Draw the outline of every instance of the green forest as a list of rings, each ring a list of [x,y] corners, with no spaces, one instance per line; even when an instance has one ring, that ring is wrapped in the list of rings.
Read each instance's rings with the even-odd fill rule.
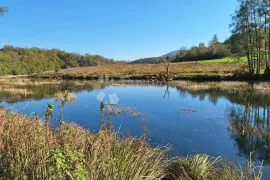
[[[9,46],[4,46],[0,51],[0,75],[12,74],[12,75],[37,73],[50,70],[58,71],[60,69],[64,69],[74,67],[94,66],[108,64],[112,64],[117,63],[113,59],[109,59],[99,55],[93,55],[87,54],[83,55],[75,53],[70,53],[56,49],[46,50],[48,49],[32,48],[24,48]]]
[[[201,42],[198,46],[194,46],[189,49],[181,48],[176,56],[174,60],[176,62],[190,61],[207,60],[218,59],[238,54],[242,54],[242,49],[237,49],[234,45],[235,43],[235,39],[233,37],[226,40],[225,42],[221,43],[219,42],[218,37],[217,35],[214,35],[212,39],[209,42],[207,47],[205,43]]]
[[[242,37],[238,34],[237,33],[233,34],[223,42],[220,42],[217,35],[214,35],[207,45],[203,42],[200,42],[198,46],[193,46],[189,49],[184,46],[179,49],[178,53],[174,56],[169,57],[172,62],[198,61],[203,60],[208,60],[219,59],[232,56],[243,57],[245,54],[245,52],[243,44],[240,39]],[[133,61],[134,64],[147,63],[153,64],[160,63],[164,58],[165,57],[162,56],[158,57],[144,58]]]
[[[231,26],[233,34],[237,34],[241,36],[240,37],[238,43],[242,45],[245,51],[245,54],[248,60],[249,73],[252,75],[255,74],[261,74],[261,70],[265,69],[265,71],[269,75],[270,48],[270,0],[239,0],[239,7],[237,8],[232,20]]]

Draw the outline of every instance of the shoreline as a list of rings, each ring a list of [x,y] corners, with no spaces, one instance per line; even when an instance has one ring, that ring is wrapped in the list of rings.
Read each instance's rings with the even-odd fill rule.
[[[158,81],[162,82],[161,78],[159,77],[163,75],[162,74],[150,75],[149,74],[145,75],[135,75],[137,74],[125,76],[123,75],[117,75],[117,76],[109,74],[91,75],[82,75],[68,74],[56,73],[44,74],[40,73],[42,74],[36,74],[24,76],[22,77],[27,77],[35,79],[44,79],[77,80],[97,80],[101,77],[103,77],[107,76],[111,79],[116,80],[141,80]],[[199,74],[182,74],[172,75],[172,81],[180,81],[182,80],[195,81],[237,81],[252,82],[250,81],[257,82],[270,82],[270,77],[266,77],[262,75],[235,75],[227,74],[229,75],[223,74],[224,75],[216,74],[211,74],[209,75],[205,74],[201,74],[197,73]],[[17,76],[13,76],[14,79]],[[19,76],[17,77],[21,77],[23,76]]]

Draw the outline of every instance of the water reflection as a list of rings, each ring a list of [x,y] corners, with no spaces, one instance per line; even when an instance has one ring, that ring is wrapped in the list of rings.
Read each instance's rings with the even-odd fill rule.
[[[252,91],[244,93],[232,93],[224,91],[205,90],[201,91],[192,91],[184,90],[181,88],[177,88],[181,96],[185,96],[188,94],[195,98],[198,97],[200,101],[206,100],[207,96],[209,101],[215,105],[217,104],[218,100],[225,99],[229,100],[232,104],[225,110],[227,114],[227,118],[229,122],[228,130],[232,139],[234,140],[238,150],[239,155],[247,158],[250,156],[250,152],[254,152],[254,159],[260,161],[264,160],[264,164],[270,164],[270,94],[259,94],[256,92]]]
[[[152,118],[156,121],[148,121],[149,129],[153,135],[152,139],[168,140],[178,148],[179,143],[179,150],[186,148],[186,152],[189,153],[189,149],[193,148],[200,152],[200,147],[204,152],[217,153],[214,155],[224,155],[219,152],[235,154],[235,148],[240,157],[248,157],[253,150],[256,160],[264,160],[265,164],[270,164],[270,95],[266,94],[259,94],[255,92],[237,93],[231,93],[227,91],[206,90],[198,91],[185,90],[180,87],[169,86],[165,84],[148,84],[129,82],[128,86],[116,81],[114,85],[104,83],[100,85],[101,90],[110,86],[115,86],[119,91],[123,98],[122,105],[128,105],[143,110],[145,114],[150,113],[144,118],[147,120]],[[99,100],[89,103],[85,98],[96,98],[96,94],[91,93],[98,90],[95,86],[97,82],[87,81],[64,81],[57,84],[29,85],[23,86],[34,93],[23,96],[12,96],[6,92],[0,92],[0,100],[9,104],[13,104],[19,102],[35,100],[39,101],[48,98],[53,97],[56,92],[67,90],[79,94],[79,98],[74,107],[69,106],[66,114],[71,119],[92,129],[99,127],[99,123],[92,120],[90,124],[84,119],[100,119],[98,110]],[[220,117],[222,113],[227,115],[223,119],[215,121],[215,129],[212,130],[209,124],[209,120],[203,121],[205,119]],[[141,124],[135,121],[131,121],[129,126],[123,123],[123,127],[136,131],[136,125]],[[235,147],[231,152],[225,152],[225,146],[230,146],[234,141]],[[119,117],[115,118],[115,123],[121,124],[126,117]],[[229,139],[224,146],[219,148],[223,142],[217,142]],[[188,138],[191,139],[192,144],[184,141]],[[183,107],[183,112],[193,112],[191,113],[179,113]],[[210,129],[215,135],[209,135]],[[41,113],[45,110],[43,104],[42,108]],[[222,102],[222,108],[218,108],[221,104],[218,102]],[[222,135],[221,130],[227,131]],[[228,108],[225,108],[224,102]],[[184,147],[185,145],[190,147]]]
[[[170,95],[168,83],[166,86],[166,90],[165,90],[163,98],[166,98],[166,95],[168,99]]]
[[[97,84],[97,82],[93,81],[63,81],[58,84],[52,84],[32,85],[24,85],[23,88],[29,90],[33,93],[24,95],[18,94],[19,95],[13,94],[11,94],[7,92],[1,92],[0,90],[0,102],[5,101],[11,104],[23,101],[30,100],[41,100],[45,98],[53,97],[55,93],[67,90],[71,92],[73,92],[78,93],[84,91],[91,92],[96,89],[95,88],[95,84]],[[101,89],[105,88],[108,84],[101,84],[100,87]],[[15,86],[13,88],[17,88],[19,89],[23,87],[19,86]]]
[[[233,106],[228,110],[228,116],[230,120],[230,127],[231,137],[236,143],[240,155],[243,156],[248,157],[250,152],[254,152],[254,156],[256,159],[261,161],[264,160],[264,163],[269,164],[270,162],[270,106],[269,95],[255,95],[254,93],[250,93],[242,96],[238,95],[239,99],[244,105],[239,107]]]

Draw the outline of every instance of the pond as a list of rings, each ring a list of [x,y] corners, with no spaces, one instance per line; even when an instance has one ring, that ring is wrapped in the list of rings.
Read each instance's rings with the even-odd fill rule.
[[[259,94],[255,92],[241,93],[233,93],[226,91],[207,90],[191,91],[178,87],[158,83],[122,82],[105,83],[98,81],[62,81],[57,83],[47,83],[35,85],[32,84],[23,86],[32,93],[21,95],[15,95],[6,91],[0,93],[0,98],[1,106],[22,113],[33,116],[37,113],[39,116],[44,118],[44,113],[49,102],[54,102],[54,111],[52,125],[56,126],[59,122],[60,111],[59,104],[54,98],[54,94],[60,91],[68,90],[76,95],[76,101],[67,103],[64,109],[64,120],[68,122],[74,122],[94,132],[99,130],[101,123],[100,105],[101,101],[110,102],[112,103],[111,107],[115,109],[126,109],[125,113],[116,114],[111,116],[112,123],[115,130],[124,135],[130,134],[134,136],[142,136],[145,131],[145,124],[147,128],[149,142],[153,146],[170,144],[173,148],[172,155],[179,154],[185,156],[188,154],[201,153],[205,153],[215,157],[220,156],[243,164],[252,152],[257,165],[264,161],[264,179],[270,179],[270,127],[270,97],[266,94]]]

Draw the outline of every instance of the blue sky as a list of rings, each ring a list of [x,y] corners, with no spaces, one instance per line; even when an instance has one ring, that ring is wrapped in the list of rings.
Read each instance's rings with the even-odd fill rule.
[[[9,6],[9,12],[2,18],[0,18],[0,46],[9,45],[25,47],[56,48],[71,52],[98,54],[118,60],[132,60],[145,57],[159,56],[184,46],[189,47],[193,45],[198,45],[200,41],[207,43],[216,33],[221,41],[230,36],[230,31],[228,27],[233,13],[237,5],[237,0],[75,0],[0,0],[0,6]]]

